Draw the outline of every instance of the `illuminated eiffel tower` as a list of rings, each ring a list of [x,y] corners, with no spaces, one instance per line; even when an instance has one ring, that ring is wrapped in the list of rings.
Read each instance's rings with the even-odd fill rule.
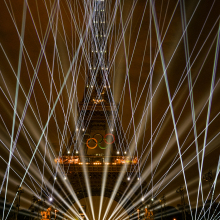
[[[105,166],[107,166],[107,179],[105,188],[104,197],[110,198],[114,189],[115,184],[122,169],[122,165],[126,165],[129,170],[134,168],[137,163],[137,158],[133,158],[129,156],[129,152],[126,152],[126,139],[124,137],[122,127],[117,119],[118,117],[118,107],[115,103],[111,91],[111,81],[109,71],[107,37],[107,25],[105,9],[105,1],[93,1],[93,14],[91,26],[91,30],[88,36],[90,42],[89,51],[89,65],[83,99],[79,104],[79,117],[77,125],[62,156],[56,159],[56,162],[63,166],[67,177],[79,200],[88,197],[84,175],[85,169],[82,167],[85,166],[89,177],[92,194],[92,196],[100,196],[102,186],[103,172],[106,172]],[[121,181],[120,185],[114,199],[117,203],[121,198],[129,182],[126,175]],[[56,188],[62,195],[62,188],[66,188],[61,182]],[[124,207],[131,205],[133,197],[125,203]],[[69,199],[74,202],[74,197]],[[134,184],[130,183],[131,188]]]
[[[56,161],[62,164],[81,164],[79,154],[81,150],[81,156],[85,156],[87,165],[94,164],[94,160],[95,160],[99,163],[105,163],[105,157],[112,157],[112,160],[107,163],[116,164],[122,164],[127,163],[132,164],[136,164],[138,158],[129,159],[126,150],[126,140],[123,134],[123,130],[118,119],[118,107],[115,103],[111,91],[111,81],[109,75],[107,36],[107,26],[105,10],[105,1],[93,1],[93,15],[91,25],[91,30],[88,36],[90,44],[89,49],[89,70],[87,75],[86,84],[82,101],[79,104],[79,119],[76,128],[71,137],[62,157],[57,158]],[[92,158],[95,157],[93,161],[88,157]],[[74,156],[70,156],[71,153]]]

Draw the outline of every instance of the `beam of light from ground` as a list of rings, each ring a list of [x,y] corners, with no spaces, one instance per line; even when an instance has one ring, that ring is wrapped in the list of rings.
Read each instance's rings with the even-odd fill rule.
[[[124,176],[125,170],[126,172],[127,164],[124,164],[121,169],[121,171],[116,183],[110,199],[111,199],[108,205],[103,219],[105,219],[107,214],[109,211],[109,209],[114,198],[117,192],[122,180]],[[135,144],[131,144],[131,155],[134,152],[135,148]]]
[[[169,171],[173,166],[179,159],[177,159],[174,163],[174,160],[171,166],[166,173],[166,175]],[[189,148],[191,146],[194,144],[194,140],[183,153],[182,155],[186,154],[185,153]],[[205,130],[205,129],[197,136],[200,137],[202,135]],[[160,182],[163,177],[164,176],[165,176],[164,179],[165,179],[166,176],[165,173],[158,182]],[[212,122],[217,118],[220,113],[216,115],[216,116],[212,121]],[[160,183],[160,186],[162,184],[164,180]],[[159,193],[158,191],[158,194],[162,191],[162,189]],[[211,124],[210,122],[209,126]],[[216,135],[215,139],[217,137]],[[200,150],[199,154],[201,152]]]
[[[190,99],[192,118],[194,126],[194,136],[195,140],[196,150],[198,156],[197,159],[199,175],[200,175],[201,171],[200,168],[200,164],[198,152],[198,148],[197,133],[197,129],[195,121],[195,112],[193,95],[192,82],[191,71],[189,51],[188,36],[187,30],[186,27],[187,26],[186,21],[186,20],[185,1],[183,0],[180,1],[181,17],[183,33],[185,29],[185,31],[183,41],[184,39],[184,46],[186,62],[188,77],[188,85],[190,93]],[[202,202],[204,205],[203,193],[202,188],[202,184],[201,187]],[[197,211],[198,201],[198,196],[197,198],[197,202],[195,215],[196,216]],[[197,218],[195,217],[195,219]],[[198,192],[199,194],[199,191]]]
[[[210,219],[210,220],[214,220],[212,219],[217,217],[216,216],[220,214],[220,212],[219,212],[216,214],[215,212],[217,211],[220,204],[219,201]],[[217,197],[218,198],[220,195],[217,196]],[[215,199],[214,203],[216,201]]]
[[[130,180],[130,184],[127,187],[121,198],[119,202],[120,206],[119,205],[115,208],[110,217],[108,220],[109,220],[116,214],[120,213],[120,211],[121,211],[124,204],[126,204],[126,202],[130,199],[132,195],[136,193],[136,192],[139,188],[139,183],[137,180],[136,183],[135,182],[134,186],[130,187],[132,181],[134,181],[137,179],[134,177]],[[150,170],[145,171],[146,175],[142,175],[141,177],[144,181],[146,179],[149,173],[148,171]],[[144,196],[140,195],[142,196],[141,198],[138,194],[136,197],[136,199],[137,197],[140,202],[143,197]],[[122,213],[126,213],[126,211],[123,211],[120,216],[124,214]],[[126,191],[129,190],[128,192]],[[141,195],[142,193],[140,192]],[[132,207],[134,207],[133,205]]]
[[[24,35],[26,20],[26,16],[27,6],[25,2],[23,2],[23,9],[22,22],[21,35],[20,44],[19,57],[17,75],[16,89],[15,96],[15,102],[14,107],[13,120],[11,137],[10,150],[8,163],[6,171],[7,177],[5,192],[5,196],[3,212],[2,219],[4,220],[5,207],[6,203],[7,193],[8,184],[10,169],[11,160],[13,152],[13,142],[15,125],[16,113],[18,97],[19,85],[20,76],[21,68],[22,57],[23,47]]]

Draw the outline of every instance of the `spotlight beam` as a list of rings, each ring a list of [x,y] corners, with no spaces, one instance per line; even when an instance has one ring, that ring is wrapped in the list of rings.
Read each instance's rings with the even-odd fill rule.
[[[9,158],[6,171],[7,178],[5,190],[5,195],[3,211],[2,218],[4,220],[5,208],[7,195],[7,191],[9,178],[10,168],[11,160],[13,152],[14,134],[15,125],[16,115],[17,104],[19,88],[19,84],[21,68],[22,57],[23,47],[24,35],[26,20],[26,16],[27,6],[25,2],[24,1],[23,6],[22,24],[21,31],[20,45],[19,56],[18,66],[17,75],[16,89],[15,96],[15,103],[14,107],[13,120],[11,138],[10,149]]]

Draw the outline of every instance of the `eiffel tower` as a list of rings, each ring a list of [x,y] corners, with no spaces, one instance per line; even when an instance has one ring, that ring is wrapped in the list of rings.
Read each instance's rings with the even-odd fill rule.
[[[88,173],[91,188],[92,196],[100,196],[102,186],[103,172],[106,172],[105,166],[107,166],[107,179],[105,188],[104,197],[110,198],[114,189],[115,184],[122,169],[122,165],[126,165],[129,170],[134,168],[138,161],[138,157],[131,157],[127,151],[127,144],[124,136],[122,127],[118,118],[118,111],[119,107],[114,101],[111,91],[111,81],[109,71],[107,37],[107,24],[105,10],[105,1],[93,1],[93,15],[91,25],[91,30],[88,36],[90,42],[89,51],[89,65],[83,99],[79,104],[78,111],[79,116],[77,125],[62,156],[54,160],[63,167],[67,177],[79,200],[89,196],[87,192],[83,166],[85,166]],[[118,203],[129,183],[126,174],[121,181],[120,185],[114,199]],[[66,187],[61,183],[55,187],[57,191],[62,195],[62,190]],[[131,206],[134,195],[125,203],[124,208]],[[74,199],[69,194],[69,199],[74,203]],[[135,183],[130,183],[131,188]]]

